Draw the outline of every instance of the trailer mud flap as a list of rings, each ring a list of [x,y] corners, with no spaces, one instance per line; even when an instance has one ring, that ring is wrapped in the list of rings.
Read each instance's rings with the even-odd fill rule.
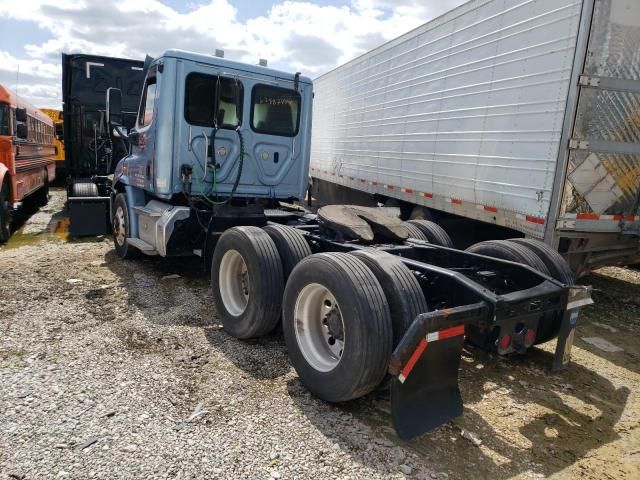
[[[391,387],[391,407],[393,423],[400,438],[408,440],[428,431],[462,414],[463,406],[458,384],[458,374],[464,340],[465,325],[475,323],[490,316],[491,309],[487,303],[481,302],[475,304],[422,314],[416,318],[392,355],[389,371],[393,376]]]
[[[406,371],[407,377],[401,374],[392,380],[391,391],[391,405],[393,424],[400,438],[407,440],[415,437],[440,425],[462,414],[463,404],[458,385],[458,372],[464,340],[463,331],[459,335],[435,342],[421,341],[415,354],[418,358],[411,365],[411,371]]]

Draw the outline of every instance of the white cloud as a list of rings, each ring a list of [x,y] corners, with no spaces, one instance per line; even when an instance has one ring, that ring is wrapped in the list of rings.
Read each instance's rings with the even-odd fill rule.
[[[58,106],[60,102],[60,52],[78,52],[143,59],[146,54],[157,55],[167,48],[179,48],[207,53],[219,48],[225,49],[227,58],[254,63],[260,58],[267,58],[273,67],[303,72],[314,77],[368,50],[409,30],[462,2],[462,0],[442,0],[427,2],[420,0],[353,0],[349,6],[319,6],[308,1],[282,0],[276,2],[266,15],[239,21],[237,9],[227,0],[210,0],[206,3],[192,6],[190,11],[181,13],[157,0],[78,1],[66,0],[34,0],[17,4],[16,0],[0,0],[0,18],[33,21],[52,36],[44,43],[24,45],[25,57],[19,59],[0,50],[0,81],[12,85],[18,61],[20,65],[22,92],[42,106]]]

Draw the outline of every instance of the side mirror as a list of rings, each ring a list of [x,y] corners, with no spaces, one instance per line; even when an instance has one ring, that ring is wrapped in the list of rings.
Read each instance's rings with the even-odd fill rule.
[[[24,123],[18,123],[16,127],[16,133],[18,138],[23,139],[27,139],[28,135],[28,128],[26,124]]]
[[[16,116],[16,121],[19,122],[26,122],[27,120],[27,109],[25,108],[16,108],[15,112]]]
[[[107,89],[106,108],[106,117],[107,123],[113,126],[122,126],[123,122],[122,107],[122,97],[120,89],[111,87]]]

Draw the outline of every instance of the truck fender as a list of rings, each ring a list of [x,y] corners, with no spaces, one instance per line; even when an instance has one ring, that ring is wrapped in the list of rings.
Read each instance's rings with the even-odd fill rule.
[[[0,185],[1,187],[6,177],[8,181],[9,177],[10,176],[6,175],[9,169],[4,164],[0,163]]]
[[[124,188],[127,199],[127,203],[128,205],[131,234],[132,238],[138,238],[139,234],[138,223],[138,219],[137,215],[134,211],[134,207],[139,206],[144,206],[146,202],[144,191],[142,189],[129,185],[125,185]]]

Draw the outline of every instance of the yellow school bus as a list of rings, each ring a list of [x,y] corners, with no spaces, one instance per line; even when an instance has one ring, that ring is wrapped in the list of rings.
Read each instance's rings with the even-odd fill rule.
[[[55,129],[55,137],[54,142],[56,149],[56,154],[54,158],[56,161],[56,176],[61,179],[63,176],[65,164],[65,155],[63,139],[63,115],[62,111],[53,109],[41,108],[43,109],[39,109],[54,121]]]

